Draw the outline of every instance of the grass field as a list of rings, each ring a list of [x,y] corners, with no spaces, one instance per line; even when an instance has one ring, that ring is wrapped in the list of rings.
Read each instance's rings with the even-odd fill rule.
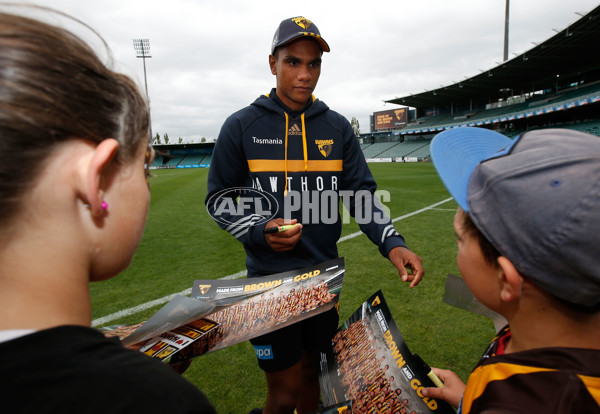
[[[402,283],[392,265],[380,255],[376,247],[363,235],[338,243],[339,255],[345,258],[346,270],[340,301],[340,321],[345,321],[374,291],[382,290],[392,314],[411,351],[419,353],[430,365],[454,370],[465,380],[494,333],[492,320],[448,305],[442,301],[447,273],[459,274],[455,261],[456,245],[452,224],[456,203],[449,201],[435,208],[395,221],[395,227],[405,237],[410,248],[422,257],[426,273],[424,280],[413,290]],[[204,202],[208,169],[159,170],[151,181],[152,199],[148,222],[143,239],[129,269],[111,280],[90,285],[94,320],[190,288],[194,279],[214,279],[244,271],[244,251],[239,242],[218,227],[206,212]],[[204,391],[220,413],[244,414],[254,407],[263,407],[266,390],[264,375],[257,365],[251,345],[246,342],[195,359],[184,376]],[[369,164],[380,188],[391,192],[390,208],[392,219],[403,216],[449,198],[431,163]],[[156,307],[111,321],[106,324],[133,323],[147,319],[161,307]],[[343,236],[359,231],[355,222],[343,225]]]

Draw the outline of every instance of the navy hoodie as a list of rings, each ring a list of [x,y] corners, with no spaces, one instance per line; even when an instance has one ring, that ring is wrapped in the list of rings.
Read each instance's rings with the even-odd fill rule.
[[[262,95],[251,104],[227,118],[216,141],[208,177],[208,193],[205,201],[208,211],[221,227],[238,239],[245,248],[248,277],[261,276],[310,266],[338,257],[337,242],[340,236],[343,216],[339,200],[343,202],[362,230],[386,258],[392,247],[406,246],[404,239],[394,228],[384,206],[374,196],[376,185],[351,126],[345,118],[314,97],[302,111],[293,111],[280,101],[273,89],[269,95]],[[266,222],[277,217],[294,219],[303,224],[302,236],[293,250],[286,252],[275,252],[267,245],[263,232]]]

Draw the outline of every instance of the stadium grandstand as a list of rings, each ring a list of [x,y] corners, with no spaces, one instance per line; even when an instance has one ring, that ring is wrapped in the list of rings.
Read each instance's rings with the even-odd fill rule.
[[[193,144],[162,144],[153,145],[156,155],[150,167],[151,169],[174,168],[206,168],[210,166],[214,143],[197,143]]]
[[[429,159],[429,145],[435,134],[450,128],[469,126],[489,128],[511,137],[525,131],[541,128],[570,128],[600,136],[600,60],[597,55],[597,46],[600,42],[600,6],[537,46],[484,72],[456,83],[419,93],[395,98],[385,102],[406,108],[406,123],[388,128],[377,128],[374,114],[371,121],[370,132],[360,134],[361,148],[367,161],[420,161]],[[209,167],[214,144],[191,144],[155,145],[157,156],[151,168],[180,168]]]

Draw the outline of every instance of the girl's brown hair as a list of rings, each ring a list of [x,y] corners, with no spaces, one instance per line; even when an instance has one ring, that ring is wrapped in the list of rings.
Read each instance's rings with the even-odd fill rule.
[[[120,146],[117,155],[117,162],[127,161],[132,157],[143,141],[148,142],[149,117],[147,104],[136,85],[131,79],[108,68],[85,42],[67,30],[26,17],[0,12],[0,153],[2,157],[0,164],[0,222],[4,223],[15,215],[24,193],[32,186],[46,159],[60,144],[68,140],[82,139],[97,143],[107,138],[118,139]]]

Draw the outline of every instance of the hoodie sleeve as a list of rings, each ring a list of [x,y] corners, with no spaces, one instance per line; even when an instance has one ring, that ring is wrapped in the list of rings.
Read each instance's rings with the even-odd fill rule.
[[[407,247],[404,239],[395,229],[389,216],[389,209],[380,203],[377,193],[377,185],[369,169],[357,139],[349,123],[345,120],[344,131],[344,161],[342,181],[342,202],[357,222],[362,232],[366,234],[371,241],[378,246],[380,253],[387,258],[390,250],[395,247]]]
[[[239,117],[234,114],[227,119],[222,127],[216,142],[208,175],[207,192],[205,203],[208,212],[221,228],[227,231],[245,245],[249,245],[267,247],[262,231],[265,217],[256,213],[253,209],[244,207],[252,204],[254,200],[251,193],[245,192],[244,188],[251,187],[247,162],[243,146],[243,128]]]

